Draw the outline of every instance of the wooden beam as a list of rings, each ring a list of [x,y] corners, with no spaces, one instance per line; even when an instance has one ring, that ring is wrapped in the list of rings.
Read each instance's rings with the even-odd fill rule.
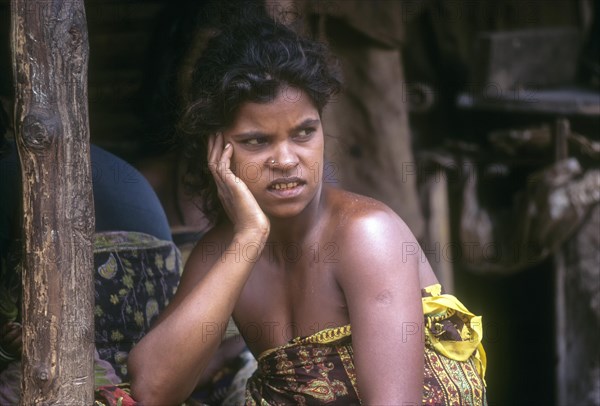
[[[451,248],[450,221],[447,173],[441,168],[437,168],[435,173],[426,180],[427,197],[428,211],[430,214],[426,227],[427,248],[425,252],[434,271],[445,292],[449,294],[454,294],[454,276],[452,252]]]
[[[92,241],[94,229],[94,215],[90,164],[87,90],[88,38],[83,0],[49,0],[41,1],[11,0],[11,39],[15,94],[15,128],[23,182],[23,366],[22,405],[93,405],[93,350],[94,346],[93,291],[93,260]]]

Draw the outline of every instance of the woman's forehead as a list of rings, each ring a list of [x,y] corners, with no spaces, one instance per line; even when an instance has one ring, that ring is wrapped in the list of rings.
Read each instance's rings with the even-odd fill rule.
[[[318,120],[320,116],[312,100],[307,93],[296,88],[286,87],[278,92],[270,101],[261,103],[255,102],[247,102],[241,105],[232,124],[232,129],[243,127],[295,126],[299,123],[311,119]]]

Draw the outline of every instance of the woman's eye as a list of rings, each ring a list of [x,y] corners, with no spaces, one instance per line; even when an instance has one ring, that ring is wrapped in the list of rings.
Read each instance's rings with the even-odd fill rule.
[[[265,142],[265,140],[260,138],[251,138],[244,141],[244,143],[248,145],[259,145]]]
[[[297,133],[297,137],[302,139],[310,137],[315,130],[310,128],[308,129],[303,129]]]

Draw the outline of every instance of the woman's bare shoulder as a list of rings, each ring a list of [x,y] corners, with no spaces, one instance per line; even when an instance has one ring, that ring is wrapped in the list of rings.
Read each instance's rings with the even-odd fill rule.
[[[436,280],[429,264],[416,238],[404,220],[386,205],[378,200],[341,190],[334,190],[331,195],[332,223],[336,223],[334,234],[340,257],[340,264],[344,271],[356,266],[362,267],[367,263],[375,265],[391,258],[396,266],[413,264],[413,269],[417,270],[423,283],[431,283]]]
[[[351,233],[364,227],[380,226],[389,229],[390,227],[412,239],[415,238],[406,224],[394,211],[381,201],[365,196],[339,189],[330,189],[328,198],[332,222],[338,225],[338,232],[345,233]]]

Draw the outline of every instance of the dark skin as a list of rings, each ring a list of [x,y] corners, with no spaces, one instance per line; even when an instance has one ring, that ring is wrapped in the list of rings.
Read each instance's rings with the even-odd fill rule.
[[[134,397],[148,405],[176,404],[187,397],[218,344],[221,336],[212,327],[225,325],[231,314],[253,354],[258,357],[262,352],[285,343],[293,337],[309,335],[325,328],[351,324],[359,390],[364,404],[420,404],[422,395],[423,351],[421,288],[437,282],[429,265],[422,255],[408,255],[417,244],[410,230],[394,212],[378,201],[323,185],[323,131],[318,112],[305,93],[303,98],[291,101],[281,94],[269,104],[246,103],[240,110],[233,125],[209,140],[209,160],[221,200],[230,220],[214,227],[196,247],[188,260],[177,294],[154,328],[131,352],[129,362]]]

